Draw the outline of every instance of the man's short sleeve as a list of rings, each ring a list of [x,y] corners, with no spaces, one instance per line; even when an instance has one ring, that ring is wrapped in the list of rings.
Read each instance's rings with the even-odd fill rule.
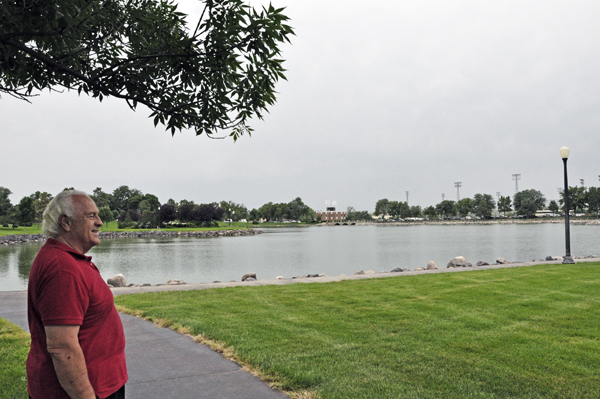
[[[78,277],[68,271],[61,270],[49,277],[39,294],[37,308],[44,326],[65,325],[82,325],[89,303],[89,295],[86,286],[82,283]]]

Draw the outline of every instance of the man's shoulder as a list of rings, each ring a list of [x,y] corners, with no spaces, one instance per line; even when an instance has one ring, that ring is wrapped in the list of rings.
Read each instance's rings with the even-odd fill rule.
[[[41,248],[33,262],[32,268],[45,269],[49,268],[55,271],[69,271],[78,269],[77,265],[79,260],[71,252],[66,249],[64,244],[52,239],[49,239]]]

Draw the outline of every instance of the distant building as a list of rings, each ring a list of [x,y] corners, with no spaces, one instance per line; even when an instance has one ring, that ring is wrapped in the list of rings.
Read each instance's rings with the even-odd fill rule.
[[[336,211],[336,207],[328,207],[327,206],[326,211],[318,211],[317,213],[321,215],[321,219],[326,222],[333,221],[339,221],[346,220],[347,214],[346,216],[346,212],[342,211]]]

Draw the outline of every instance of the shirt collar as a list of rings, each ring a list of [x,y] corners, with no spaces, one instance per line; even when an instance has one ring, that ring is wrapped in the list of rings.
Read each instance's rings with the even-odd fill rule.
[[[57,240],[52,238],[48,238],[46,244],[47,245],[54,248],[62,250],[69,253],[76,258],[84,260],[91,262],[92,258],[91,256],[87,256],[83,254],[82,254],[69,246]]]

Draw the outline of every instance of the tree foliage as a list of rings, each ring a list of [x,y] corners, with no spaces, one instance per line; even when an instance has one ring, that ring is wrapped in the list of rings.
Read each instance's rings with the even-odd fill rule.
[[[450,216],[453,216],[456,212],[456,204],[454,201],[450,200],[444,200],[436,205],[436,209],[439,215],[440,215],[444,218],[446,218]]]
[[[546,203],[546,199],[543,194],[539,191],[534,189],[527,189],[529,190],[524,190],[515,194],[513,204],[514,202],[514,208],[518,215],[524,216],[528,218],[530,217],[534,217],[537,210],[543,209]]]
[[[32,197],[23,197],[17,206],[17,219],[21,225],[26,226],[30,224],[35,220],[36,214],[35,204]]]
[[[577,186],[573,186],[568,188],[569,203],[569,208],[575,215],[579,212],[583,212],[588,205],[588,190],[584,187]],[[559,202],[564,207],[564,190],[561,190]]]
[[[498,211],[504,213],[504,216],[506,216],[506,212],[510,212],[512,209],[511,199],[510,196],[500,196],[498,203]]]
[[[293,31],[285,22],[289,19],[273,6],[257,11],[240,0],[203,0],[203,11],[192,32],[186,26],[186,15],[178,11],[173,0],[21,0],[0,2],[0,92],[28,101],[39,90],[77,90],[100,100],[106,97],[124,99],[133,111],[141,104],[149,108],[155,125],[161,123],[173,134],[178,130],[189,128],[212,137],[220,129],[233,129],[230,135],[236,140],[242,133],[252,131],[245,123],[253,116],[262,118],[263,112],[275,102],[275,82],[285,78],[280,53],[280,45],[289,41]]]
[[[495,209],[496,205],[492,195],[488,194],[481,194],[479,193],[474,195],[473,202],[473,213],[477,216],[483,219],[488,219],[492,217],[492,211]]]
[[[11,216],[14,211],[13,205],[11,203],[9,196],[13,193],[7,188],[0,186],[0,223],[4,224],[9,223],[9,219],[11,219]]]

